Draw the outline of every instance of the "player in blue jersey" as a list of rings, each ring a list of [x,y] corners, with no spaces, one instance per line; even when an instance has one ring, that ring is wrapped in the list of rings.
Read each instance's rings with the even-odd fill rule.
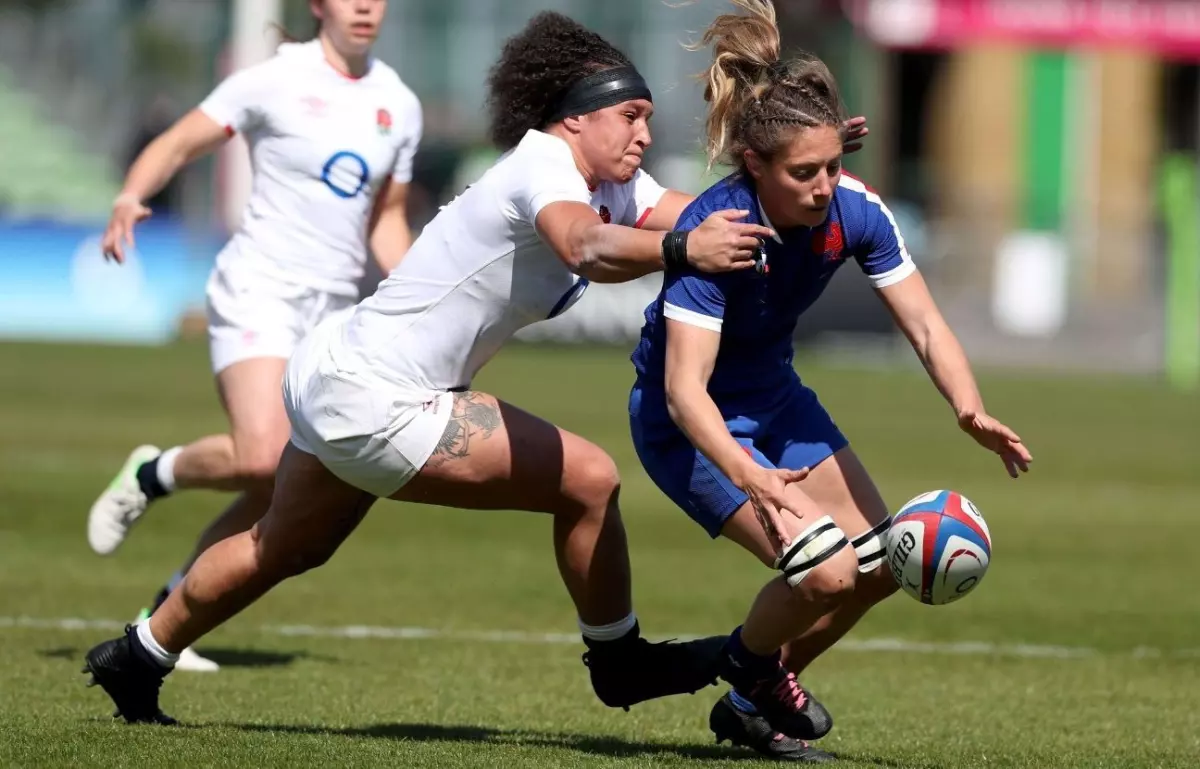
[[[1012,477],[1027,469],[1032,457],[1017,435],[986,413],[964,352],[943,319],[907,251],[890,212],[875,192],[842,171],[844,112],[834,79],[820,59],[805,55],[782,62],[774,12],[768,0],[734,0],[747,13],[723,15],[707,30],[702,44],[715,46],[707,92],[709,161],[725,161],[738,170],[705,192],[684,211],[676,227],[680,237],[718,209],[750,210],[748,221],[770,227],[776,235],[763,241],[757,270],[705,275],[681,263],[669,267],[660,296],[646,309],[643,334],[633,358],[638,377],[630,398],[631,431],[638,455],[655,484],[713,537],[726,536],[783,573],[763,587],[743,624],[733,631],[725,651],[722,676],[734,689],[717,702],[709,719],[716,736],[782,759],[817,762],[831,757],[804,742],[824,735],[833,725],[828,713],[800,685],[795,676],[839,639],[874,605],[897,590],[883,563],[889,516],[885,503],[842,432],[793,369],[793,335],[799,316],[814,303],[844,261],[854,260],[874,286],[956,415],[959,426],[983,447],[998,454]]]

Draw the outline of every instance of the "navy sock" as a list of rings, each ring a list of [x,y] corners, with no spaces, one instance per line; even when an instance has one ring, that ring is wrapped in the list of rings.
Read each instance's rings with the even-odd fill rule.
[[[153,500],[167,496],[170,492],[162,486],[158,479],[157,469],[158,459],[157,457],[140,465],[136,472],[136,476],[140,489],[146,496],[148,500]]]
[[[740,711],[747,714],[757,714],[757,708],[748,700],[735,689],[730,691],[730,700],[735,708]]]
[[[777,669],[781,659],[781,651],[777,650],[769,655],[759,655],[746,648],[742,641],[741,635],[742,627],[738,626],[731,634],[726,646],[726,654],[735,669],[749,680],[754,681],[759,681],[770,677]]]

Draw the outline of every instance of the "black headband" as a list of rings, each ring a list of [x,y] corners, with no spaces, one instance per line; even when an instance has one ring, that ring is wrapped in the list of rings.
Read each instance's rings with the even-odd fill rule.
[[[652,94],[647,84],[636,68],[630,66],[603,70],[584,77],[572,84],[563,95],[547,120],[547,124],[558,122],[568,117],[586,114],[611,106],[635,99],[652,100]]]

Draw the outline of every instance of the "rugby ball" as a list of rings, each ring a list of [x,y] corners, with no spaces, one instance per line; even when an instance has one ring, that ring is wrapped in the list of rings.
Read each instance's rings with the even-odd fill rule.
[[[938,490],[922,494],[907,502],[894,517],[887,541],[887,562],[892,575],[907,594],[924,604],[941,605],[957,601],[975,589],[986,574],[991,558],[991,537],[987,525],[979,511],[969,499],[954,491]]]

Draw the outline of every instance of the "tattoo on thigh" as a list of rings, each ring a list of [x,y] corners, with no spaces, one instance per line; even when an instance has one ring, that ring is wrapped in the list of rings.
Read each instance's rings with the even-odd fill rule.
[[[473,440],[477,443],[490,437],[502,424],[502,418],[497,404],[475,392],[470,391],[462,393],[456,393],[451,416],[445,430],[427,464],[431,467],[436,467],[448,461],[469,456]]]

